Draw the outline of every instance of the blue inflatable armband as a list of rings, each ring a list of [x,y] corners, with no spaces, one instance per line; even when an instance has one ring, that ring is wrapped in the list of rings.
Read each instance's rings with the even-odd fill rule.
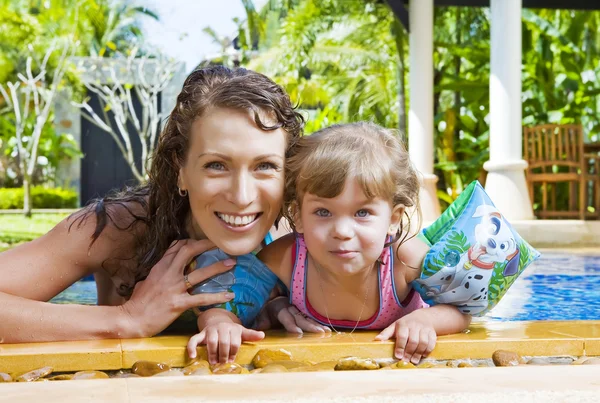
[[[228,310],[237,316],[245,327],[250,327],[264,305],[268,301],[271,291],[277,283],[278,278],[253,253],[235,257],[236,265],[230,270],[210,278],[190,289],[191,294],[229,292],[235,293],[234,299],[225,303],[208,306],[199,307],[200,312],[212,308],[220,308]],[[194,269],[199,269],[231,257],[219,249],[213,249],[198,256],[190,265]]]
[[[419,237],[431,246],[423,262],[422,275],[411,284],[428,304],[449,304],[457,306],[461,312],[475,316],[482,316],[495,306],[526,267],[541,255],[524,240],[523,240],[496,208],[480,183],[474,180],[433,224],[423,230]]]

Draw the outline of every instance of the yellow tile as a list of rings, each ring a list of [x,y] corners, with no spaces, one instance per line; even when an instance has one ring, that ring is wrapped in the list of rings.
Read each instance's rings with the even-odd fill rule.
[[[185,348],[190,336],[157,336],[159,337],[136,339],[122,339],[121,342],[123,352],[122,361],[123,368],[130,368],[137,361],[143,360],[152,361],[163,362],[173,366],[181,366],[185,364],[186,360],[186,353]]]
[[[585,354],[589,356],[600,356],[600,338],[596,339],[586,339],[585,342]]]
[[[0,371],[16,373],[24,372],[46,366],[51,366],[56,371],[90,370],[95,369],[101,370],[120,369],[122,364],[121,344],[119,340],[92,340],[90,341],[78,341],[43,343],[0,344]]]

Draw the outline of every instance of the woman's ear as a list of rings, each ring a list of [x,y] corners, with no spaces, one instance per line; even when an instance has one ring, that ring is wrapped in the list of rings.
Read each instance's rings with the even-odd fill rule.
[[[391,216],[390,225],[388,231],[388,235],[392,236],[396,235],[400,228],[405,210],[405,205],[398,205],[393,208]]]
[[[181,167],[179,170],[177,181],[177,187],[180,189],[187,189],[187,187],[185,181],[183,172],[183,168]]]

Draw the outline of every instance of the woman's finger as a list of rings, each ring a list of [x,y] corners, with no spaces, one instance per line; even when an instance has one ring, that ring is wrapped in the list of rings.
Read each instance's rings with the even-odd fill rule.
[[[187,347],[188,354],[191,359],[192,359],[196,358],[197,354],[197,346],[201,344],[204,340],[206,333],[205,329],[199,333],[192,336],[188,342]]]
[[[185,269],[191,260],[196,256],[211,249],[215,246],[213,242],[209,240],[205,239],[206,240],[189,240],[184,244],[182,244],[173,260],[172,261],[170,267],[174,270],[179,270],[183,276]]]
[[[190,295],[184,299],[185,310],[201,306],[206,306],[228,302],[234,298],[235,294],[231,292],[222,292],[220,293],[206,293]]]
[[[189,241],[187,238],[183,240],[179,240],[173,241],[171,245],[164,254],[160,261],[164,264],[158,264],[151,270],[155,272],[160,270],[165,271],[170,267],[174,259],[179,252],[183,246],[187,245]]]
[[[199,269],[191,271],[188,275],[188,280],[193,286],[205,280],[214,276],[230,270],[236,263],[234,259],[225,259],[227,260],[220,261]]]

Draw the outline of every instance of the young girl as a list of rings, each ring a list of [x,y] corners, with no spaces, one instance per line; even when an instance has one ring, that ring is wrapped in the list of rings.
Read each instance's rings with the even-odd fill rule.
[[[300,319],[307,318],[334,330],[345,329],[351,332],[357,329],[382,330],[376,340],[396,339],[395,358],[416,363],[433,351],[437,335],[460,332],[470,324],[470,316],[462,314],[454,306],[440,305],[428,307],[410,285],[421,273],[422,261],[429,248],[416,238],[410,236],[410,218],[405,209],[418,206],[419,181],[408,154],[399,140],[389,131],[374,124],[364,122],[329,127],[300,140],[286,167],[286,191],[284,197],[284,211],[295,231],[277,240],[261,251],[259,258],[289,287],[291,307],[287,309]],[[215,328],[225,329],[230,316],[217,312],[206,312],[211,318],[208,328],[191,339],[188,348],[193,356],[197,345],[211,331],[219,337],[219,357],[224,349],[237,351],[239,341],[225,336]]]

